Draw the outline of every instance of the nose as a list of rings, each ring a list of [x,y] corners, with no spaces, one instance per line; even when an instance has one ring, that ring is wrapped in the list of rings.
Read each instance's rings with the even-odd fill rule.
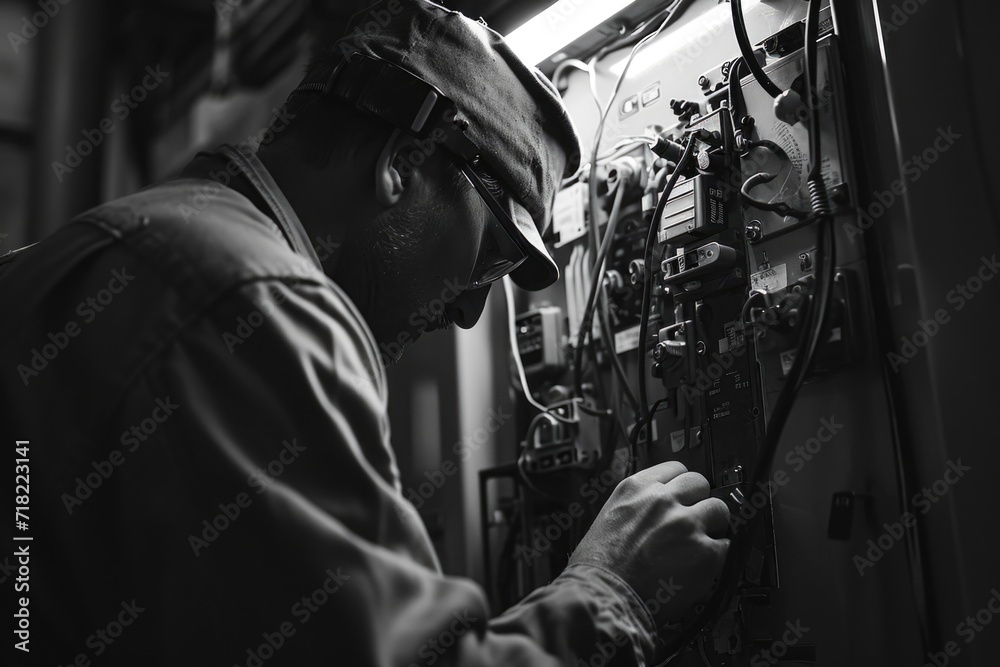
[[[478,322],[484,309],[491,285],[486,285],[477,289],[466,290],[447,307],[448,313],[455,325],[463,329],[470,329]]]

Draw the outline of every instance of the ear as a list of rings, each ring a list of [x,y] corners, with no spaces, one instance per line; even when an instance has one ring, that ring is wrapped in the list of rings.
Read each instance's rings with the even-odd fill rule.
[[[403,173],[397,159],[400,151],[407,141],[400,129],[395,129],[383,148],[376,164],[375,175],[375,190],[376,198],[380,205],[388,208],[396,205],[402,197],[409,183],[409,173]]]

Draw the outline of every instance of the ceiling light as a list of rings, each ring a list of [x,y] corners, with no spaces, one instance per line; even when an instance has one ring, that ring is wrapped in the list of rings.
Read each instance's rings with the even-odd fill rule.
[[[560,0],[508,34],[505,39],[515,53],[524,61],[531,64],[539,64],[622,10],[632,4],[636,0]]]

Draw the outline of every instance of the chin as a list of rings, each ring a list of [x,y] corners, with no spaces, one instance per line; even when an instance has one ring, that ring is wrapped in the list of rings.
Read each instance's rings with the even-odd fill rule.
[[[408,328],[400,328],[386,327],[381,331],[374,332],[378,347],[379,356],[384,366],[389,366],[398,362],[402,357],[406,349],[418,340],[423,332],[419,331],[414,331]]]

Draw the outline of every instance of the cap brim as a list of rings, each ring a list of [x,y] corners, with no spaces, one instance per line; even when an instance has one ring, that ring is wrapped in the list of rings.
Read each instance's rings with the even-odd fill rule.
[[[552,285],[559,279],[559,273],[558,266],[549,254],[538,230],[528,211],[519,203],[514,201],[515,222],[527,253],[527,259],[516,269],[511,273],[511,277],[515,284],[523,289],[535,291],[543,289]]]

